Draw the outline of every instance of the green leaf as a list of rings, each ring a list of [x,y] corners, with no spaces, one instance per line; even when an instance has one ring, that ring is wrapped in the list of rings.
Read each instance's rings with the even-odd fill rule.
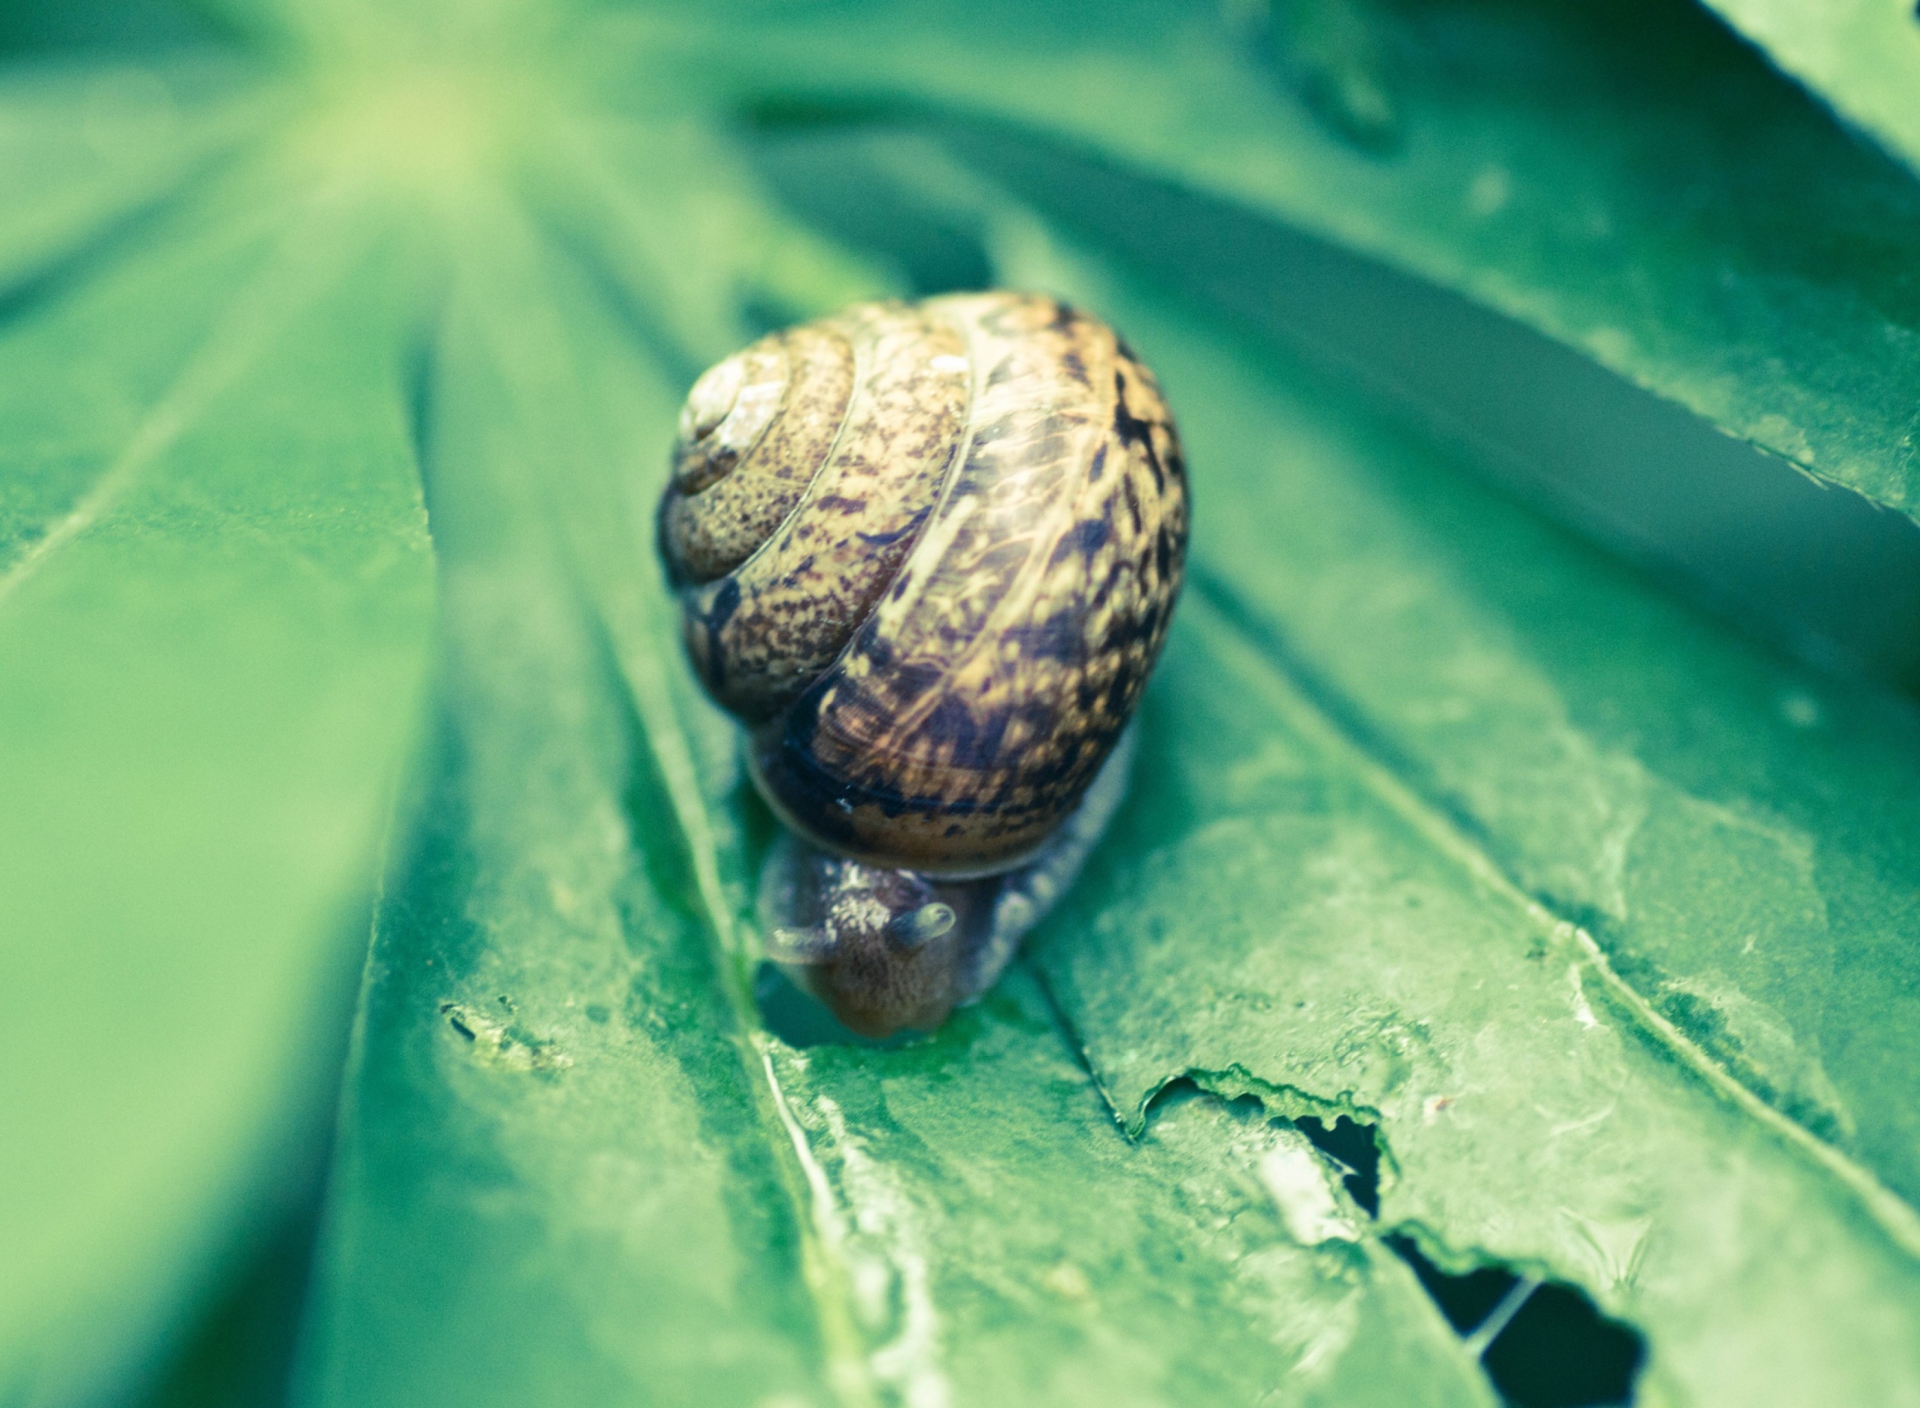
[[[1193,463],[1218,466],[1216,495],[1233,510],[1203,518],[1199,589],[1150,717],[1155,745],[1123,834],[1042,962],[1105,1092],[1134,1127],[1165,1083],[1187,1075],[1223,1092],[1257,1091],[1277,1114],[1325,1103],[1375,1122],[1394,1166],[1380,1218],[1414,1225],[1439,1248],[1546,1266],[1648,1332],[1653,1390],[1683,1401],[1897,1400],[1920,1385],[1911,1345],[1920,1244],[1920,1129],[1903,1094],[1915,1065],[1912,897],[1920,887],[1912,710],[1755,655],[1451,470],[1443,457],[1310,376],[1258,377],[1170,313],[1112,283],[1100,290],[1184,408]],[[1822,1314],[1787,1246],[1813,1246],[1852,1296],[1904,1312],[1882,1323]],[[1713,1322],[1730,1305],[1755,1337],[1738,1374],[1722,1359]],[[1144,1007],[1131,993],[1179,991],[1179,999]]]
[[[772,138],[764,145],[783,169],[802,151],[912,186],[911,150],[925,165],[931,136],[992,182],[1002,183],[1046,219],[1095,240],[1111,257],[1144,267],[1183,296],[1378,396],[1384,407],[1472,447],[1476,464],[1543,511],[1775,638],[1790,639],[1808,655],[1912,690],[1920,681],[1920,540],[1909,520],[1802,474],[1530,331],[1449,294],[1215,200],[1031,143],[992,138],[946,125],[917,139],[825,131]]]
[[[653,1394],[738,1399],[802,1385],[820,1369],[805,1310],[803,1235],[791,1220],[774,1151],[750,1137],[757,1115],[745,1036],[712,953],[678,940],[695,923],[677,856],[634,857],[629,827],[672,837],[672,811],[636,749],[635,724],[561,554],[548,480],[586,460],[602,473],[628,466],[642,445],[634,413],[670,395],[601,324],[594,362],[554,344],[555,311],[540,301],[539,268],[497,257],[466,260],[431,370],[427,474],[445,607],[444,717],[413,850],[379,915],[351,1073],[312,1359],[315,1402],[438,1402],[449,1382],[474,1401],[614,1401],[645,1381]],[[505,222],[486,209],[467,216],[468,238]]]
[[[1588,930],[1557,914],[1502,872],[1553,863],[1582,876],[1622,856],[1621,883],[1659,922],[1601,932],[1625,961],[1686,924],[1771,921],[1761,968],[1784,953],[1788,985],[1814,960],[1803,904],[1729,909],[1728,894],[1767,882],[1738,800],[1653,799],[1619,819],[1590,799],[1627,768],[1562,717],[1576,706],[1533,683],[1485,616],[1515,631],[1506,599],[1482,579],[1456,585],[1414,547],[1462,538],[1467,561],[1502,564],[1565,630],[1589,602],[1639,668],[1683,671],[1698,706],[1748,720],[1714,768],[1768,775],[1827,764],[1801,756],[1805,703],[1792,690],[1817,689],[1875,730],[1863,754],[1906,749],[1912,723],[1902,711],[1841,697],[1652,599],[1586,553],[1473,487],[1419,441],[1395,434],[1311,380],[1253,381],[1227,349],[1121,285],[1091,283],[1069,264],[1002,267],[1008,275],[1078,283],[1091,301],[1124,313],[1186,412],[1196,463],[1213,463],[1237,528],[1214,528],[1200,594],[1150,702],[1148,751],[1128,818],[1041,963],[1096,1080],[1132,1130],[1147,1137],[1130,1152],[1102,1117],[1033,1114],[1036,1086],[1065,1075],[1068,1035],[1017,976],[979,1013],[904,1053],[820,1048],[804,1054],[757,1034],[742,1001],[745,854],[766,821],[741,790],[722,730],[690,699],[643,541],[657,467],[633,457],[665,436],[671,396],[564,274],[496,256],[452,321],[445,426],[494,426],[502,497],[482,521],[497,551],[515,525],[569,560],[600,607],[590,626],[566,569],[550,565],[546,606],[519,576],[483,599],[511,599],[550,644],[575,612],[573,663],[502,666],[531,693],[476,706],[474,726],[551,741],[564,731],[526,721],[555,707],[556,681],[605,690],[616,667],[639,700],[626,744],[641,762],[604,743],[592,800],[529,808],[552,757],[522,744],[460,757],[521,757],[498,789],[501,817],[557,817],[500,849],[521,864],[417,860],[373,990],[316,1376],[322,1402],[412,1401],[460,1364],[505,1398],[557,1381],[679,1399],[718,1372],[686,1355],[698,1329],[645,1311],[646,1334],[684,1348],[613,1363],[602,1324],[642,1316],[642,1304],[722,1323],[765,1344],[819,1345],[813,1391],[1000,1400],[1046,1391],[1036,1366],[1133,1347],[1102,1398],[1169,1402],[1255,1394],[1290,1360],[1218,1340],[1242,1316],[1243,1336],[1265,1319],[1216,1272],[1178,1288],[1207,1259],[1257,1256],[1240,1242],[1234,1256],[1205,1235],[1210,1223],[1264,1224],[1267,1248],[1294,1246],[1299,1209],[1258,1176],[1285,1153],[1274,1127],[1195,1148],[1188,1121],[1219,1122],[1219,1106],[1154,1104],[1183,1077],[1227,1097],[1256,1095],[1270,1115],[1358,1118],[1379,1131],[1387,1168],[1378,1225],[1408,1231],[1443,1266],[1492,1258],[1586,1290],[1651,1342],[1650,1390],[1678,1402],[1747,1402],[1783,1384],[1792,1398],[1896,1400],[1920,1382],[1913,1210],[1847,1153],[1819,1035],[1804,1036],[1720,970],[1745,935],[1641,958],[1623,976]],[[632,1125],[609,1125],[597,1079],[695,1031],[707,1109],[739,1112],[722,1133],[703,1131],[695,1168],[759,1165],[745,1184],[787,1217],[797,1263],[742,1247],[713,1190],[662,1191],[645,1202],[674,1229],[634,1236],[634,1264],[575,1229],[614,1217],[599,1190],[557,1180],[686,1127],[693,1116],[630,1102]],[[550,868],[585,853],[624,804],[627,862],[691,914],[630,902],[607,909],[595,950],[534,937],[577,926],[560,906],[579,884]],[[1503,847],[1464,830],[1381,731],[1396,720],[1435,718],[1483,748],[1459,762],[1518,840]],[[1330,1270],[1284,1286],[1293,1363],[1327,1364],[1330,1401],[1366,1401],[1412,1370],[1345,1334],[1312,1333]],[[1898,1142],[1905,1036],[1847,1016],[1866,1071],[1848,1107]],[[784,1326],[738,1298],[659,1283],[679,1265],[773,1267],[768,1278],[806,1289]],[[1417,1344],[1404,1269],[1374,1253],[1368,1323]],[[1891,879],[1859,941],[1886,936],[1863,1006],[1903,1001]],[[444,1300],[406,1291],[456,1246],[463,1266],[520,1269],[505,1285],[485,1275],[450,1317]],[[653,974],[718,956],[720,993],[690,1021]],[[739,1393],[795,1390],[793,1368],[715,1342]],[[1672,810],[1684,873],[1641,858],[1630,829]],[[1047,1292],[1086,1284],[1106,1325],[1062,1328]],[[1161,1237],[1118,1241],[1083,1206],[1136,1208]],[[1838,806],[1819,839],[1857,871],[1865,843]],[[1331,692],[1321,668],[1364,655],[1371,695]],[[1815,1247],[1830,1307],[1809,1307],[1805,1267],[1781,1246]],[[656,1256],[699,1224],[728,1250]],[[1883,864],[1911,867],[1895,828],[1876,827]],[[459,523],[453,481],[436,480],[436,521]],[[1325,621],[1305,659],[1279,629]],[[1850,780],[1905,805],[1901,775]],[[1726,1307],[1739,1305],[1741,1355],[1729,1368]],[[1546,895],[1598,929],[1599,904]],[[1186,1217],[1170,1221],[1156,1194],[1186,1189]],[[1622,726],[1643,730],[1666,715],[1658,697]],[[589,1308],[527,1321],[527,1301]],[[1572,756],[1499,755],[1535,739]],[[503,494],[528,467],[544,497]],[[422,990],[417,975],[443,969],[450,996]],[[681,1082],[639,1081],[651,1100],[671,1099]],[[1589,650],[1603,682],[1633,672]],[[445,447],[447,463],[478,464],[480,448]],[[497,915],[457,896],[512,896]],[[438,801],[433,815],[460,818],[472,804]],[[482,639],[500,639],[496,609],[482,613]]]
[[[1304,695],[1203,600],[1192,606],[1176,667],[1185,688],[1160,694],[1153,737],[1166,754],[1150,761],[1134,815],[1179,812],[1187,821],[1177,841],[1157,832],[1151,850],[1122,836],[1041,962],[1108,1098],[1137,1125],[1165,1083],[1183,1077],[1226,1095],[1254,1092],[1276,1116],[1340,1111],[1377,1128],[1384,1148],[1380,1222],[1410,1233],[1435,1260],[1458,1267],[1494,1258],[1585,1289],[1605,1311],[1643,1329],[1651,1346],[1643,1392],[1654,1402],[1900,1401],[1920,1388],[1920,1278],[1913,1212],[1842,1160],[1793,1137],[1621,981],[1588,937],[1514,891],[1468,840],[1329,728]],[[1144,1006],[1129,995],[1145,990],[1180,996]],[[1738,1322],[1739,1353],[1728,1355],[1729,1324]]]
[[[341,995],[355,963],[354,923],[420,695],[432,617],[430,564],[408,439],[398,332],[411,309],[411,263],[380,223],[261,178],[190,207],[144,249],[69,299],[27,307],[0,332],[0,420],[6,491],[0,510],[0,720],[0,876],[10,941],[0,947],[0,1030],[9,1077],[0,1087],[0,1120],[17,1138],[0,1174],[0,1232],[10,1251],[0,1291],[0,1380],[22,1401],[50,1400],[113,1375],[244,1227],[306,1137],[306,1112],[326,1096]],[[257,205],[270,195],[289,202],[263,229]]]
[[[1219,607],[1292,661],[1305,684],[1439,813],[1451,817],[1526,895],[1595,935],[1642,993],[1753,1090],[1818,1138],[1857,1157],[1910,1203],[1920,1197],[1920,1120],[1894,1093],[1920,1058],[1914,1024],[1889,1015],[1916,1010],[1909,925],[1920,868],[1916,721],[1907,705],[1772,661],[1620,578],[1617,571],[1458,475],[1439,472],[1433,450],[1356,417],[1334,433],[1326,388],[1274,394],[1173,323],[1146,310],[1129,320],[1177,394],[1214,403],[1189,430],[1197,460],[1223,466],[1222,497],[1238,509],[1210,526],[1200,582]]]
[[[267,1304],[301,1250],[281,1245],[348,1024],[331,1002],[365,956],[293,1389],[297,1402],[1311,1403],[1566,1401],[1586,1353],[1590,1396],[1676,1404],[1920,1401],[1920,1123],[1914,1116],[1920,726],[1911,702],[1783,661],[1492,491],[1473,430],[1407,427],[1366,375],[1333,378],[1256,339],[1273,266],[1205,242],[1139,173],[1241,204],[1253,244],[1291,222],[1505,311],[1802,466],[1911,513],[1917,187],[1700,10],[1352,0],[1107,8],[594,7],[282,0],[225,6],[251,54],[73,63],[0,78],[0,168],[29,192],[0,227],[0,889],[17,942],[0,945],[1,1119],[25,1152],[0,1172],[0,1397],[38,1403],[134,1399],[168,1358],[160,1402],[219,1392],[222,1344],[274,1342]],[[926,1041],[846,1045],[757,965],[754,878],[776,828],[687,672],[651,540],[678,400],[698,367],[766,326],[863,297],[983,281],[1053,287],[1121,324],[1179,407],[1198,493],[1193,585],[1146,705],[1131,801],[1071,899],[993,994]],[[878,156],[772,150],[822,117],[862,129]],[[1073,165],[1113,178],[1039,188]]]

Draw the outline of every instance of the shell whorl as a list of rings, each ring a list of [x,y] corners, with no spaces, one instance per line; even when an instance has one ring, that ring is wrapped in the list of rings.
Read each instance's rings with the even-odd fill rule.
[[[1044,296],[998,293],[864,306],[766,338],[706,373],[690,394],[659,523],[661,548],[682,601],[685,644],[711,695],[753,729],[749,757],[757,784],[784,821],[816,844],[873,863],[951,875],[992,873],[1021,863],[1077,804],[1130,717],[1161,645],[1181,583],[1187,524],[1185,474],[1176,433],[1154,379],[1106,324]]]

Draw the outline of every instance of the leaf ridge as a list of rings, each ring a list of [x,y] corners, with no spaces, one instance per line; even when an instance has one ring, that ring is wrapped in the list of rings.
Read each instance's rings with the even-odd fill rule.
[[[84,229],[72,232],[65,247],[24,268],[0,269],[0,326],[16,321],[69,287],[82,282],[92,270],[110,264],[122,250],[135,247],[169,214],[189,204],[197,192],[226,167],[232,152],[220,149],[202,155],[179,172],[174,184],[126,207],[111,211]]]
[[[0,607],[55,556],[108,515],[150,467],[186,433],[214,399],[233,382],[273,332],[322,291],[329,281],[361,251],[364,242],[343,238],[337,222],[312,219],[312,207],[297,211],[284,223],[290,234],[216,323],[155,404],[150,407],[118,455],[84,494],[0,573]]]
[[[50,71],[28,68],[0,75],[0,178],[15,195],[0,216],[0,319],[5,319],[126,243],[157,214],[180,203],[185,193],[234,160],[238,149],[267,116],[272,101],[264,87],[241,78],[227,59],[204,54],[154,65],[93,61]],[[19,140],[30,132],[45,138],[51,129],[62,134],[54,141]],[[107,131],[98,126],[102,98],[107,99]],[[49,169],[46,156],[63,157]]]
[[[668,792],[675,824],[694,869],[703,925],[719,951],[719,968],[736,1029],[733,1041],[750,1081],[757,1073],[764,1080],[763,1095],[789,1139],[809,1191],[810,1216],[802,1216],[801,1225],[812,1230],[802,1240],[804,1275],[820,1313],[831,1383],[848,1408],[859,1408],[874,1401],[857,1335],[827,1265],[837,1245],[838,1214],[829,1182],[812,1154],[772,1064],[767,1036],[758,1031],[744,977],[745,959],[731,906],[727,903],[719,871],[715,833],[699,787],[692,749],[678,723],[676,707],[655,674],[638,668],[620,642],[633,637],[602,617],[622,679],[633,695],[647,746]],[[655,661],[660,659],[658,634],[637,621],[631,624]]]
[[[631,693],[645,744],[667,792],[673,821],[693,868],[701,922],[719,951],[722,982],[735,1025],[732,1041],[750,1088],[756,1089],[765,1122],[778,1124],[792,1141],[810,1199],[788,1190],[796,1205],[811,1202],[811,1216],[796,1206],[805,1279],[817,1310],[833,1390],[848,1408],[866,1408],[876,1401],[834,1262],[830,1258],[835,1220],[819,1202],[821,1171],[812,1160],[772,1066],[764,1037],[755,1029],[739,934],[719,870],[717,836],[701,792],[693,750],[660,670],[641,669],[636,654],[658,664],[662,657],[660,637],[638,592],[615,589],[594,566],[601,559],[588,524],[605,519],[590,505],[556,492],[546,500],[584,584],[588,614],[606,632],[621,680]],[[552,304],[543,300],[526,314],[545,317],[549,326],[531,332],[525,321],[509,329],[490,319],[487,329],[493,357],[523,383],[536,384],[541,377],[528,366],[527,353],[537,348],[563,349],[566,341],[552,318]],[[536,238],[496,203],[488,213],[531,261]]]

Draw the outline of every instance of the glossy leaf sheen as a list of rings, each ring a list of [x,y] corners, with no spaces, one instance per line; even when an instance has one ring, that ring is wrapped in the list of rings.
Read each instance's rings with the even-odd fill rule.
[[[1542,1261],[1642,1327],[1654,1342],[1652,1380],[1678,1401],[1900,1400],[1916,1391],[1912,1328],[1916,1138],[1899,1094],[1913,993],[1911,823],[1888,824],[1914,798],[1912,713],[1887,701],[1847,696],[1750,654],[1496,497],[1313,377],[1262,379],[1117,282],[1097,288],[1187,412],[1187,443],[1199,460],[1223,466],[1199,598],[1148,716],[1166,750],[1128,812],[1153,840],[1116,861],[1040,956],[1097,1077],[1123,1117],[1138,1122],[1158,1089],[1187,1074],[1225,1093],[1259,1092],[1277,1112],[1320,1100],[1376,1119],[1397,1173],[1383,1198],[1381,1220],[1406,1219],[1454,1253],[1468,1245],[1515,1261]],[[1840,1315],[1831,1325],[1807,1295],[1805,1252],[1822,1246],[1821,1272],[1845,1278],[1887,1318]],[[1737,1373],[1698,1308],[1738,1303],[1743,1323],[1778,1322],[1744,1347]],[[1127,995],[1179,987],[1182,1017]],[[1827,876],[1846,875],[1844,903],[1830,903]],[[1748,1264],[1725,1259],[1734,1244],[1757,1249]]]
[[[1246,511],[1219,517],[1203,567],[1217,600],[1440,813],[1454,819],[1520,889],[1599,938],[1637,988],[1750,1087],[1819,1138],[1857,1156],[1910,1203],[1920,1196],[1920,1128],[1907,1101],[1886,1099],[1920,1060],[1912,1021],[1874,1016],[1913,1012],[1918,986],[1909,928],[1920,875],[1919,735],[1909,709],[1761,658],[1643,591],[1498,498],[1437,471],[1431,452],[1360,418],[1334,434],[1322,394],[1279,396],[1171,324],[1160,341],[1144,309],[1136,328],[1171,383],[1216,404],[1191,438],[1232,476],[1222,491]]]

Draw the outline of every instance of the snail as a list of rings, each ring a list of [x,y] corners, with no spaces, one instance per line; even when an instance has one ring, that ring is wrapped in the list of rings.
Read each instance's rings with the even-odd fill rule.
[[[1107,324],[1048,296],[996,292],[866,304],[768,336],[704,372],[688,395],[658,516],[658,546],[681,607],[684,646],[707,692],[743,726],[748,774],[785,829],[762,869],[758,907],[769,955],[856,1033],[930,1030],[993,984],[1026,933],[1067,888],[1123,798],[1132,746],[1129,722],[1161,648],[1181,586],[1188,521],[1185,470],[1175,429],[1155,379]]]

